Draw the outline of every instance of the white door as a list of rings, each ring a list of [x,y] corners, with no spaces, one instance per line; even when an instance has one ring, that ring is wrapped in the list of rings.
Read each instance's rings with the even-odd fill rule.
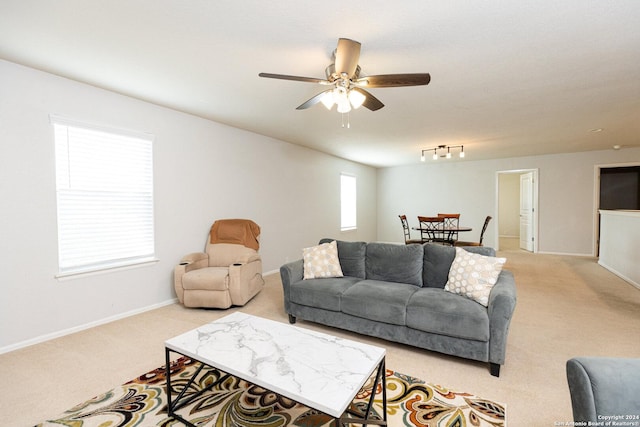
[[[533,243],[534,207],[534,193],[533,189],[534,183],[534,172],[529,172],[520,175],[520,248],[529,251],[533,251],[534,247]]]

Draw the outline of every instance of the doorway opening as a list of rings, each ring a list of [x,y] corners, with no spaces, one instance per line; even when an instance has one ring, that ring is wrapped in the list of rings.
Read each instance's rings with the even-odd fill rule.
[[[538,169],[523,169],[519,170],[498,171],[496,177],[496,208],[497,218],[494,230],[495,242],[498,242],[497,249],[506,250],[524,250],[534,253],[538,252]]]

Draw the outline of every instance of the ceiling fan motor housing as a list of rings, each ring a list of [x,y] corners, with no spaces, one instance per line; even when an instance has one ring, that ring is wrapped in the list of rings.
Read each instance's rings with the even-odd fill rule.
[[[326,77],[329,82],[333,82],[340,79],[349,79],[348,76],[341,76],[336,72],[335,67],[335,62],[326,67],[325,71]],[[353,77],[349,80],[354,80],[360,77],[361,68],[358,64],[355,71]]]

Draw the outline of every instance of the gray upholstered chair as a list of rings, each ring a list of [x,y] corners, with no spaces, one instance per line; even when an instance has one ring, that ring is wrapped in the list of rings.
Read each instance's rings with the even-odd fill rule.
[[[251,220],[237,219],[217,220],[211,228],[204,252],[195,252],[184,256],[174,270],[174,285],[177,297],[186,307],[227,308],[233,306],[243,306],[263,288],[264,282],[262,275],[262,261],[258,252],[260,227]]]
[[[604,422],[606,416],[614,416],[629,417],[640,416],[640,359],[589,357],[575,357],[566,362],[566,372],[571,398],[574,422]],[[629,421],[629,419],[620,418],[616,421]],[[633,421],[640,421],[636,417]]]

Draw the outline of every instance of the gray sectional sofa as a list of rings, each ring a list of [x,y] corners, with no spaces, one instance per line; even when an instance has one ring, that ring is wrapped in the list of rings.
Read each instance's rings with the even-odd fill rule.
[[[504,362],[507,336],[516,301],[515,279],[510,271],[502,270],[490,294],[487,308],[472,299],[444,290],[450,267],[455,257],[455,248],[431,243],[406,245],[337,241],[338,256],[344,277],[324,278],[303,280],[303,259],[282,265],[280,271],[284,292],[284,307],[292,324],[297,318],[438,352],[489,363],[491,374],[497,377]],[[488,247],[464,247],[467,251],[495,257],[495,251]],[[320,243],[330,242],[334,239],[322,239]]]
[[[640,425],[640,402],[638,397],[640,393],[640,358],[586,357],[575,357],[566,362],[566,371],[570,394],[575,426],[589,426],[605,425],[636,426]]]

